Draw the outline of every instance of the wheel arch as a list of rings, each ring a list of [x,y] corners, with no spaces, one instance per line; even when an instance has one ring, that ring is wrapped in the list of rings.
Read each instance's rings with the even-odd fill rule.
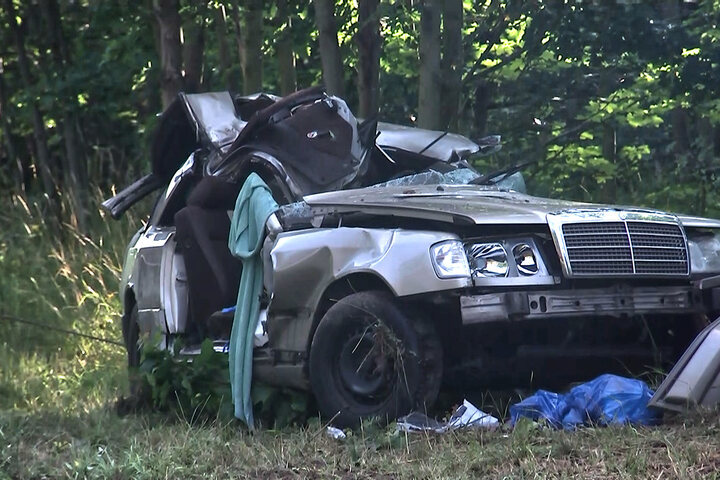
[[[393,290],[382,277],[375,273],[365,272],[353,272],[333,281],[327,287],[322,294],[313,315],[312,325],[307,339],[306,352],[309,354],[312,341],[320,321],[331,306],[339,300],[351,294],[364,291],[370,291],[374,290],[383,291],[395,296],[395,294]]]

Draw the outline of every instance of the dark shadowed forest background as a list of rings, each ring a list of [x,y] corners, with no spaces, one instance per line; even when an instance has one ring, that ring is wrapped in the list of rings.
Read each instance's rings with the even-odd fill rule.
[[[527,173],[531,193],[599,202],[628,203],[706,215],[720,215],[716,190],[720,148],[720,28],[720,4],[716,1],[634,1],[382,0],[216,1],[160,0],[99,2],[76,0],[1,0],[0,19],[0,196],[46,197],[48,214],[85,230],[97,187],[106,195],[148,170],[148,148],[157,114],[179,91],[194,92],[228,89],[241,94],[262,91],[281,94],[324,82],[331,93],[345,97],[357,115],[367,116],[378,110],[382,120],[443,130],[448,129],[476,138],[489,134],[502,134],[505,149],[484,168],[537,160]]]

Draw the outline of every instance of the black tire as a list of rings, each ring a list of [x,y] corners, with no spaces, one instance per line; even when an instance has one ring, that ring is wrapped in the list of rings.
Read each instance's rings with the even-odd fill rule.
[[[320,321],[311,345],[309,363],[310,384],[322,416],[338,427],[354,427],[364,418],[378,418],[382,421],[391,421],[415,409],[426,411],[437,398],[442,378],[442,346],[431,322],[413,309],[401,307],[392,295],[382,292],[370,291],[352,294],[342,299],[332,306]]]

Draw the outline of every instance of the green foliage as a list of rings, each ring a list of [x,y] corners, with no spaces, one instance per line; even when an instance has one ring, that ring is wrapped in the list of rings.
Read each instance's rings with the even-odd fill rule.
[[[288,388],[273,387],[256,380],[252,385],[251,394],[255,418],[264,426],[280,429],[292,426],[301,426],[305,424],[313,413],[308,393]]]
[[[206,339],[202,344],[200,353],[190,359],[179,357],[180,346],[179,342],[175,344],[174,352],[159,349],[150,343],[144,346],[139,370],[141,379],[145,384],[154,407],[163,410],[173,410],[180,414],[183,418],[192,423],[199,419],[215,418],[230,419],[233,413],[230,388],[227,355],[214,351],[211,339]]]
[[[153,407],[162,411],[172,411],[191,423],[213,419],[228,420],[233,418],[234,409],[232,403],[228,359],[227,354],[214,351],[211,339],[207,339],[202,343],[200,354],[190,357],[180,356],[181,342],[175,342],[173,352],[155,347],[156,342],[149,342],[143,347],[141,363],[138,369],[142,386],[139,390],[145,398],[135,399],[140,402],[149,401]],[[255,381],[252,386],[251,395],[255,416],[261,425],[278,429],[296,425],[303,425],[312,413],[309,405],[307,393],[287,388],[277,388]]]

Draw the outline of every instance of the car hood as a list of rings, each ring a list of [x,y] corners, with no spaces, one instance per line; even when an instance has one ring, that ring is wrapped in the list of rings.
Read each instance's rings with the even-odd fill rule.
[[[360,212],[369,214],[386,215],[442,221],[468,225],[475,224],[494,225],[508,224],[523,225],[547,225],[547,215],[567,210],[607,209],[618,210],[628,210],[652,213],[664,213],[653,209],[585,203],[536,197],[512,191],[503,191],[493,187],[469,185],[423,185],[425,186],[371,187],[311,195],[304,198],[306,203],[315,209],[337,212]],[[695,227],[720,228],[720,221],[709,219],[678,215],[684,226]]]

